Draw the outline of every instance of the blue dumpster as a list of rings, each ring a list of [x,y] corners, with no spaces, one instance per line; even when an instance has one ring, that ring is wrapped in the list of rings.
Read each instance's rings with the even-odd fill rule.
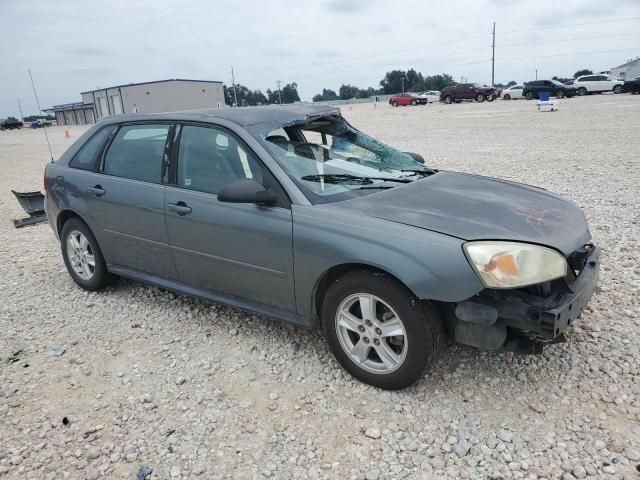
[[[539,93],[539,100],[542,101],[549,101],[550,97],[550,92],[544,91]]]

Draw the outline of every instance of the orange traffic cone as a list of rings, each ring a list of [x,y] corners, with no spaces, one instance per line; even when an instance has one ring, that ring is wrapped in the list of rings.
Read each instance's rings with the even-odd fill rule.
[[[64,138],[70,138],[70,135],[67,127],[65,127],[64,132]]]

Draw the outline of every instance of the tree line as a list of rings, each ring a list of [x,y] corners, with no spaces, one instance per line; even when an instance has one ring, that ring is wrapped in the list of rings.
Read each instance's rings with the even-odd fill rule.
[[[349,84],[342,84],[337,91],[329,88],[323,88],[321,92],[313,96],[313,102],[339,100],[347,100],[355,98],[367,98],[379,95],[395,94],[403,91],[408,92],[421,92],[431,90],[439,91],[445,87],[457,84],[452,75],[444,73],[435,75],[426,76],[412,68],[406,71],[402,70],[393,70],[389,72],[380,80],[377,88],[372,87],[362,88]],[[231,106],[251,106],[273,104],[285,104],[300,101],[296,82],[286,83],[281,89],[267,89],[265,93],[258,89],[254,91],[243,85],[236,84],[234,97],[234,87],[223,86],[225,103]],[[518,83],[513,80],[506,83],[496,83],[495,88],[507,88]],[[594,73],[588,69],[583,69],[576,72],[573,78]],[[564,82],[571,79],[554,76],[553,79]]]
[[[293,103],[300,100],[297,89],[297,82],[285,84],[280,90],[276,89],[275,90],[267,89],[264,93],[260,90],[252,90],[245,86],[239,84],[229,87],[223,84],[223,92],[226,104],[230,106],[253,106],[271,104],[281,104]]]

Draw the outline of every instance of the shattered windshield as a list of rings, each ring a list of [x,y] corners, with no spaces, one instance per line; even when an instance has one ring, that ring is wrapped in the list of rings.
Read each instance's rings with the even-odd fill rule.
[[[380,142],[350,126],[341,116],[333,115],[272,130],[262,137],[264,141],[275,158],[313,203],[323,203],[343,200],[402,185],[422,178],[435,172],[410,156]]]

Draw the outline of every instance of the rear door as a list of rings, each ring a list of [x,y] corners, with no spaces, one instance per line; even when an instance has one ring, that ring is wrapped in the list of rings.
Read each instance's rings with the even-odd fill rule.
[[[92,173],[85,180],[80,188],[94,217],[94,222],[97,227],[94,231],[108,263],[131,268],[157,275],[174,278],[176,274],[168,245],[168,239],[164,216],[164,203],[165,187],[162,182],[164,161],[168,159],[169,138],[172,127],[169,123],[123,124],[114,132],[100,164],[99,173]]]
[[[292,219],[290,203],[284,191],[259,159],[237,136],[227,129],[210,125],[186,124],[180,126],[172,160],[170,179],[171,185],[166,188],[166,220],[170,243],[180,280],[191,285],[292,311],[295,311],[293,274]],[[263,206],[220,202],[216,195],[230,182],[244,178],[251,178],[275,191],[279,198],[275,206]]]

